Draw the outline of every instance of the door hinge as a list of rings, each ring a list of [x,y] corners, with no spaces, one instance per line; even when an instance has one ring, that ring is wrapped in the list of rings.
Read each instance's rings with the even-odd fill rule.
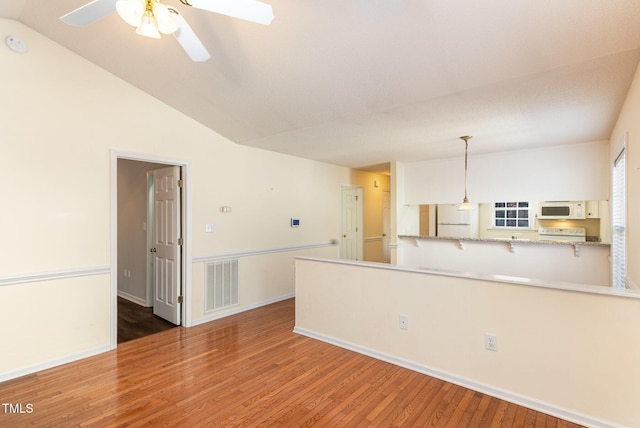
[[[184,245],[184,240],[183,238],[179,238],[178,241],[178,245]]]
[[[178,297],[178,303],[181,304],[183,303],[183,296],[181,295],[179,296]]]
[[[178,182],[178,187],[183,188],[184,182],[182,179],[179,179]]]

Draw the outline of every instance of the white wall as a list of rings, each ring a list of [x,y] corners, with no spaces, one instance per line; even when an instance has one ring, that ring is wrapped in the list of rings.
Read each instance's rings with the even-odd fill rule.
[[[627,226],[627,276],[636,286],[640,286],[640,263],[636,263],[640,258],[640,224],[636,219],[640,218],[640,192],[638,188],[640,180],[640,67],[636,73],[625,102],[610,140],[610,147],[609,162],[611,166],[625,138],[625,132],[627,136],[626,165],[627,175],[626,179],[627,191]]]
[[[640,299],[601,295],[476,279],[471,275],[449,276],[412,272],[332,261],[296,260],[296,331],[314,337],[527,406],[590,426],[640,426],[640,408],[637,404],[640,369],[640,325],[635,321],[640,311]],[[498,352],[484,350],[484,333],[497,334]],[[398,329],[400,314],[409,316],[408,331]]]
[[[594,142],[507,152],[473,155],[471,146],[468,159],[468,193],[470,201],[480,203],[504,200],[609,200],[608,141]],[[460,203],[464,195],[464,157],[449,159],[404,163],[404,194],[403,203],[407,205],[442,203]]]
[[[194,323],[206,321],[216,314],[204,314],[203,267],[207,259],[241,254],[242,278],[238,310],[293,295],[293,255],[337,256],[338,248],[327,244],[339,235],[340,185],[351,182],[349,169],[237,145],[17,22],[0,19],[1,33],[20,35],[29,46],[29,52],[21,55],[0,48],[0,76],[6,84],[1,86],[0,138],[5,179],[0,186],[6,205],[0,212],[4,244],[0,249],[0,312],[13,328],[0,331],[1,347],[12,350],[0,356],[0,379],[109,349],[113,298],[112,275],[116,260],[111,260],[111,151],[185,162],[190,170],[192,241],[185,244],[192,248],[192,296],[188,296]],[[301,218],[303,226],[295,229],[290,227],[290,217]],[[219,209],[221,205],[232,206],[232,213],[224,214]],[[214,223],[214,233],[205,233],[205,223]],[[269,249],[279,253],[260,255]]]

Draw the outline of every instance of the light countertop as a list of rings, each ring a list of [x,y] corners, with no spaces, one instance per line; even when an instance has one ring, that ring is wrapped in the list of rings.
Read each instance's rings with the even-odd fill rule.
[[[449,240],[466,241],[489,242],[498,242],[514,244],[520,244],[522,243],[529,244],[557,245],[585,246],[598,247],[610,247],[609,243],[590,241],[553,241],[539,240],[521,239],[499,238],[469,238],[449,237],[414,235],[398,235],[399,238],[419,239],[430,240]]]

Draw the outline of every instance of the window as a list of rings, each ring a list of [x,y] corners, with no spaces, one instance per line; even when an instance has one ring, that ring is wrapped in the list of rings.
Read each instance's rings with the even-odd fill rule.
[[[625,182],[625,154],[624,147],[614,162],[612,177],[612,249],[612,287],[617,288],[625,288],[626,265],[625,216],[626,193]]]
[[[493,209],[493,216],[492,227],[497,228],[513,228],[530,229],[532,225],[532,217],[530,209],[530,202],[494,202]]]

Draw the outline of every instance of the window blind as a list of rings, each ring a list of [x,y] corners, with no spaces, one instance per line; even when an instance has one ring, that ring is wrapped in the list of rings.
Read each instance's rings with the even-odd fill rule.
[[[615,160],[614,164],[612,182],[612,283],[612,287],[617,288],[625,288],[626,265],[625,218],[626,195],[625,178],[625,153],[623,149],[619,156]]]

